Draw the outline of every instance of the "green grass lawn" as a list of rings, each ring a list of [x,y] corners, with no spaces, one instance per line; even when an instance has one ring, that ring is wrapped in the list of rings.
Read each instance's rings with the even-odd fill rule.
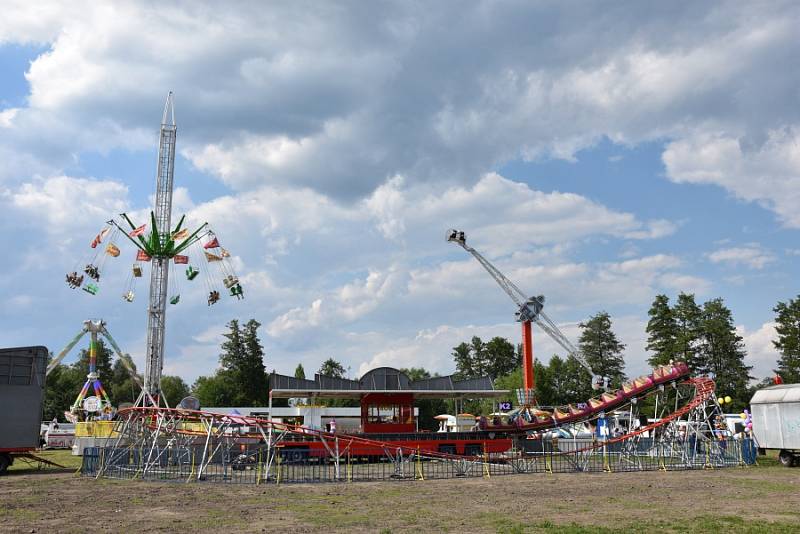
[[[44,450],[32,452],[34,455],[64,466],[69,469],[74,470],[80,469],[82,458],[79,456],[73,456],[70,450]],[[9,472],[28,472],[40,470],[48,470],[59,469],[48,465],[31,460],[22,458],[16,458],[14,462],[9,468]]]

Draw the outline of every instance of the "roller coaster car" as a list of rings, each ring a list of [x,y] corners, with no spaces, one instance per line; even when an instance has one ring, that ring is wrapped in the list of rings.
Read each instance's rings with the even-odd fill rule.
[[[665,378],[669,376],[674,372],[674,368],[670,366],[659,366],[658,368],[654,369],[653,376],[658,379],[659,378]]]
[[[568,408],[570,415],[578,415],[582,414],[587,411],[588,407],[580,408],[574,405],[575,404],[569,404]]]
[[[604,403],[614,402],[622,397],[622,391],[616,390],[612,392],[606,392],[601,395],[601,399],[602,399]]]
[[[558,421],[563,420],[571,416],[570,415],[570,414],[562,411],[558,408],[557,407],[554,411],[553,416],[557,422]]]
[[[597,408],[598,408],[606,404],[604,401],[598,398],[593,398],[588,401],[588,403],[592,409]]]

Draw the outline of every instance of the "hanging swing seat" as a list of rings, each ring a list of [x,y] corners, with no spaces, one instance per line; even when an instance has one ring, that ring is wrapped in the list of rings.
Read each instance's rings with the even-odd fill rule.
[[[99,287],[93,283],[89,283],[81,289],[92,295],[94,295],[99,291]]]
[[[234,287],[230,287],[230,295],[232,296],[236,296],[238,300],[243,298],[243,291],[241,285],[237,283]]]
[[[84,275],[78,275],[77,272],[73,272],[66,275],[66,279],[67,283],[70,287],[74,289],[82,285],[84,279]]]
[[[214,290],[213,290],[209,293],[208,300],[208,304],[209,306],[214,304],[218,302],[220,298],[220,295],[218,291]]]
[[[125,301],[129,302],[133,302],[133,301],[135,297],[135,293],[132,291],[127,291],[122,297]]]
[[[223,282],[226,288],[231,289],[239,283],[239,282],[238,278],[232,275],[229,275],[223,279]]]
[[[141,266],[137,263],[134,263],[132,267],[133,276],[138,278],[142,276],[142,270]]]
[[[100,277],[100,273],[98,267],[92,264],[87,264],[83,271],[92,279],[99,282]]]
[[[180,295],[175,295],[170,298],[170,304],[175,305],[180,301]]]
[[[199,272],[200,271],[194,270],[193,266],[189,266],[186,270],[186,278],[191,281],[192,280],[198,276]]]

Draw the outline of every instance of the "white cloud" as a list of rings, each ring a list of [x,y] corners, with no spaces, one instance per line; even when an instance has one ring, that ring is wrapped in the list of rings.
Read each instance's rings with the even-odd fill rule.
[[[128,187],[118,182],[71,177],[62,175],[39,179],[23,184],[15,190],[7,190],[3,196],[8,205],[22,213],[26,219],[33,221],[38,227],[40,232],[59,238],[64,238],[82,231],[87,232],[86,239],[91,242],[90,228],[99,230],[106,220],[126,210]]]
[[[452,355],[452,348],[476,335],[486,341],[496,336],[504,337],[515,344],[521,343],[519,323],[510,322],[488,325],[467,325],[461,326],[443,325],[419,331],[416,335],[391,341],[387,347],[370,347],[370,339],[363,340],[366,346],[375,350],[370,358],[362,362],[358,368],[359,375],[379,366],[387,366],[399,368],[408,367],[423,367],[446,375],[455,371]],[[646,343],[645,324],[639,317],[623,316],[612,318],[612,326],[620,341],[627,346],[623,354],[625,359],[627,373],[631,376],[637,376],[648,372],[647,355],[643,349]],[[563,349],[534,325],[534,357],[545,363],[549,362],[552,355],[556,354],[563,358],[567,356]],[[581,333],[577,323],[563,323],[558,326],[575,345]]]
[[[713,184],[723,187],[742,200],[757,202],[774,211],[785,226],[792,228],[800,228],[800,215],[796,208],[800,201],[800,137],[797,124],[787,127],[768,130],[764,140],[749,141],[744,135],[733,135],[722,133],[698,133],[669,144],[663,155],[668,177],[678,183]]]
[[[11,128],[14,118],[19,110],[16,108],[11,108],[0,111],[0,128]]]
[[[743,265],[753,269],[762,269],[769,264],[775,261],[776,257],[770,252],[765,250],[757,244],[752,243],[739,247],[722,248],[708,254],[708,258],[714,263],[727,263],[733,265]]]
[[[244,6],[222,13],[214,3],[195,3],[189,11],[179,6],[155,10],[148,4],[133,1],[115,5],[38,3],[35,10],[23,3],[5,10],[0,27],[0,43],[48,43],[51,48],[35,59],[26,75],[32,89],[27,107],[19,110],[8,140],[59,169],[72,155],[83,150],[148,147],[157,115],[152,102],[162,102],[167,89],[175,89],[183,153],[197,165],[238,189],[259,188],[262,184],[304,186],[341,198],[364,198],[392,176],[403,176],[407,183],[473,183],[486,171],[514,158],[552,157],[569,159],[604,137],[625,145],[672,136],[677,143],[710,130],[751,137],[797,121],[778,104],[795,93],[799,75],[792,69],[775,70],[771,65],[796,57],[799,47],[794,35],[800,14],[792,4],[764,6],[731,2],[720,6],[679,5],[656,16],[644,6],[587,6],[578,11],[559,6],[421,6],[385,3],[356,9],[326,7],[310,11],[299,5]],[[471,52],[467,67],[463,50],[476,41],[486,44]],[[769,150],[750,167],[757,168],[775,154]]]
[[[777,366],[777,361],[780,356],[771,342],[777,338],[775,328],[777,323],[771,322],[763,323],[758,329],[749,332],[746,327],[740,325],[736,327],[737,333],[742,336],[747,350],[746,364],[754,366],[751,373],[757,380],[774,375],[773,369]]]
[[[490,172],[518,159],[575,158],[578,152],[604,139],[630,148],[647,141],[670,142],[664,155],[667,177],[676,182],[719,184],[743,200],[763,203],[791,227],[797,226],[797,109],[794,105],[800,70],[787,68],[799,54],[797,5],[739,3],[674,5],[657,13],[644,4],[588,5],[578,11],[555,4],[418,5],[398,2],[358,6],[246,5],[227,11],[212,3],[159,7],[133,1],[113,4],[9,3],[0,22],[0,43],[23,43],[46,47],[25,73],[31,94],[0,113],[0,152],[4,230],[23,230],[73,248],[56,262],[43,262],[41,239],[10,248],[12,275],[0,284],[11,295],[24,285],[32,289],[18,303],[50,313],[42,322],[55,325],[54,310],[105,315],[131,331],[144,331],[142,298],[132,306],[104,296],[121,291],[122,282],[104,278],[103,297],[76,299],[52,273],[54,265],[70,264],[105,219],[128,207],[128,191],[119,181],[71,177],[69,171],[95,155],[146,151],[151,159],[161,104],[168,90],[175,90],[180,152],[197,168],[231,187],[232,193],[195,204],[186,190],[176,190],[176,211],[187,211],[193,224],[209,221],[235,258],[247,299],[206,307],[201,289],[185,281],[181,307],[170,308],[170,372],[205,373],[215,366],[219,332],[230,316],[256,317],[265,324],[268,357],[278,366],[299,357],[310,372],[324,357],[339,355],[354,367],[375,355],[396,362],[428,362],[436,370],[447,371],[449,344],[471,329],[488,334],[513,315],[510,302],[476,262],[443,240],[447,227],[464,229],[471,243],[528,291],[545,293],[552,317],[575,322],[602,308],[633,314],[662,290],[710,291],[711,282],[694,272],[681,253],[656,240],[682,229],[655,208],[645,217],[573,192],[545,190]],[[633,360],[643,328],[624,317],[619,323]],[[627,242],[621,262],[588,247],[618,249]],[[127,332],[120,341],[141,349],[145,340]],[[515,340],[516,324],[502,331]]]

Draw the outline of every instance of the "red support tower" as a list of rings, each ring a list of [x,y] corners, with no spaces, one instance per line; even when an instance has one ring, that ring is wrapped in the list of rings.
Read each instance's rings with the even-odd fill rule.
[[[527,391],[535,390],[535,380],[533,360],[533,341],[531,321],[522,321],[522,341],[523,373],[523,388]]]

